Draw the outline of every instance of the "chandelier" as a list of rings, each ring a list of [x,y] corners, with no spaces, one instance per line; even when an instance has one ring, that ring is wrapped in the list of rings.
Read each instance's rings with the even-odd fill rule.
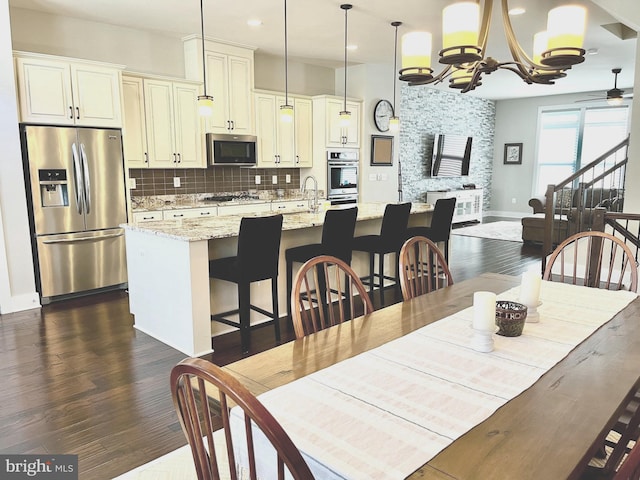
[[[469,1],[451,4],[443,9],[443,47],[439,54],[439,63],[444,64],[443,70],[435,76],[431,66],[432,35],[427,32],[409,32],[402,37],[402,67],[399,72],[399,79],[413,85],[436,84],[448,79],[450,87],[465,93],[482,84],[482,76],[501,69],[512,71],[528,84],[553,84],[555,80],[566,76],[565,72],[573,66],[584,61],[583,39],[586,21],[586,8],[576,5],[561,6],[548,11],[547,30],[536,34],[534,38],[533,55],[529,56],[518,43],[510,21],[508,0],[501,0],[503,27],[512,59],[503,63],[485,54],[490,29],[493,0],[484,0],[480,23],[480,3]]]

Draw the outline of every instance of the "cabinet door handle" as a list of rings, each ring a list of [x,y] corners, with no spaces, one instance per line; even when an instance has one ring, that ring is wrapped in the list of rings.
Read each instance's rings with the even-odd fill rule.
[[[144,155],[145,158],[144,163],[148,163],[147,164],[149,163],[148,154],[149,153],[145,152]]]
[[[299,155],[296,155],[296,163],[298,164],[300,163],[300,159]]]
[[[183,214],[173,214],[173,217],[176,218],[182,217],[185,215]]]
[[[73,119],[73,107],[71,106],[69,106],[70,113],[70,117],[68,118]]]
[[[176,153],[173,153],[174,159],[173,163],[177,163],[177,157]]]
[[[151,217],[143,217],[143,220],[152,220],[156,217],[153,216],[149,216]]]
[[[231,123],[228,119],[227,122],[228,125],[227,129],[230,130],[231,130]]]
[[[210,212],[200,212],[201,217],[202,216],[209,215],[212,213]]]
[[[235,128],[235,121],[232,120],[231,123],[231,130],[234,130]]]
[[[76,107],[77,117],[75,118],[80,119],[79,107]]]
[[[179,152],[177,155],[177,163],[181,163],[181,155]]]

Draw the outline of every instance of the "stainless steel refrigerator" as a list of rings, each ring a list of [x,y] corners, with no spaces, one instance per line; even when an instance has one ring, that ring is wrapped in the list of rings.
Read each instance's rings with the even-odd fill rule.
[[[124,232],[118,225],[127,221],[124,167],[121,130],[109,129],[22,125],[20,129],[27,187],[33,250],[36,260],[36,283],[43,304],[75,294],[88,293],[100,288],[125,286],[127,280]]]

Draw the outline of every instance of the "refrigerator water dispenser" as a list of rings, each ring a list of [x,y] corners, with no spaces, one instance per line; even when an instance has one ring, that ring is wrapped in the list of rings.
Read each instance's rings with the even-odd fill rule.
[[[68,206],[68,189],[66,171],[65,169],[41,169],[38,171],[39,177],[40,192],[42,207],[53,207]]]

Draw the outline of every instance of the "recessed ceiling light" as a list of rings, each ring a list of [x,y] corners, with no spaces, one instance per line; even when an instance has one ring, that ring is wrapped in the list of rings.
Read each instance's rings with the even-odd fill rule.
[[[588,54],[586,55],[597,55],[599,52],[597,48],[589,48],[586,53]]]
[[[262,25],[262,21],[258,19],[251,19],[247,21],[247,23],[248,25],[254,27],[260,26]]]
[[[517,7],[510,9],[508,13],[513,16],[517,15],[521,15],[525,13],[526,11],[524,8],[520,7]]]
[[[347,50],[353,51],[358,49],[358,46],[353,44],[349,45],[346,46]]]

